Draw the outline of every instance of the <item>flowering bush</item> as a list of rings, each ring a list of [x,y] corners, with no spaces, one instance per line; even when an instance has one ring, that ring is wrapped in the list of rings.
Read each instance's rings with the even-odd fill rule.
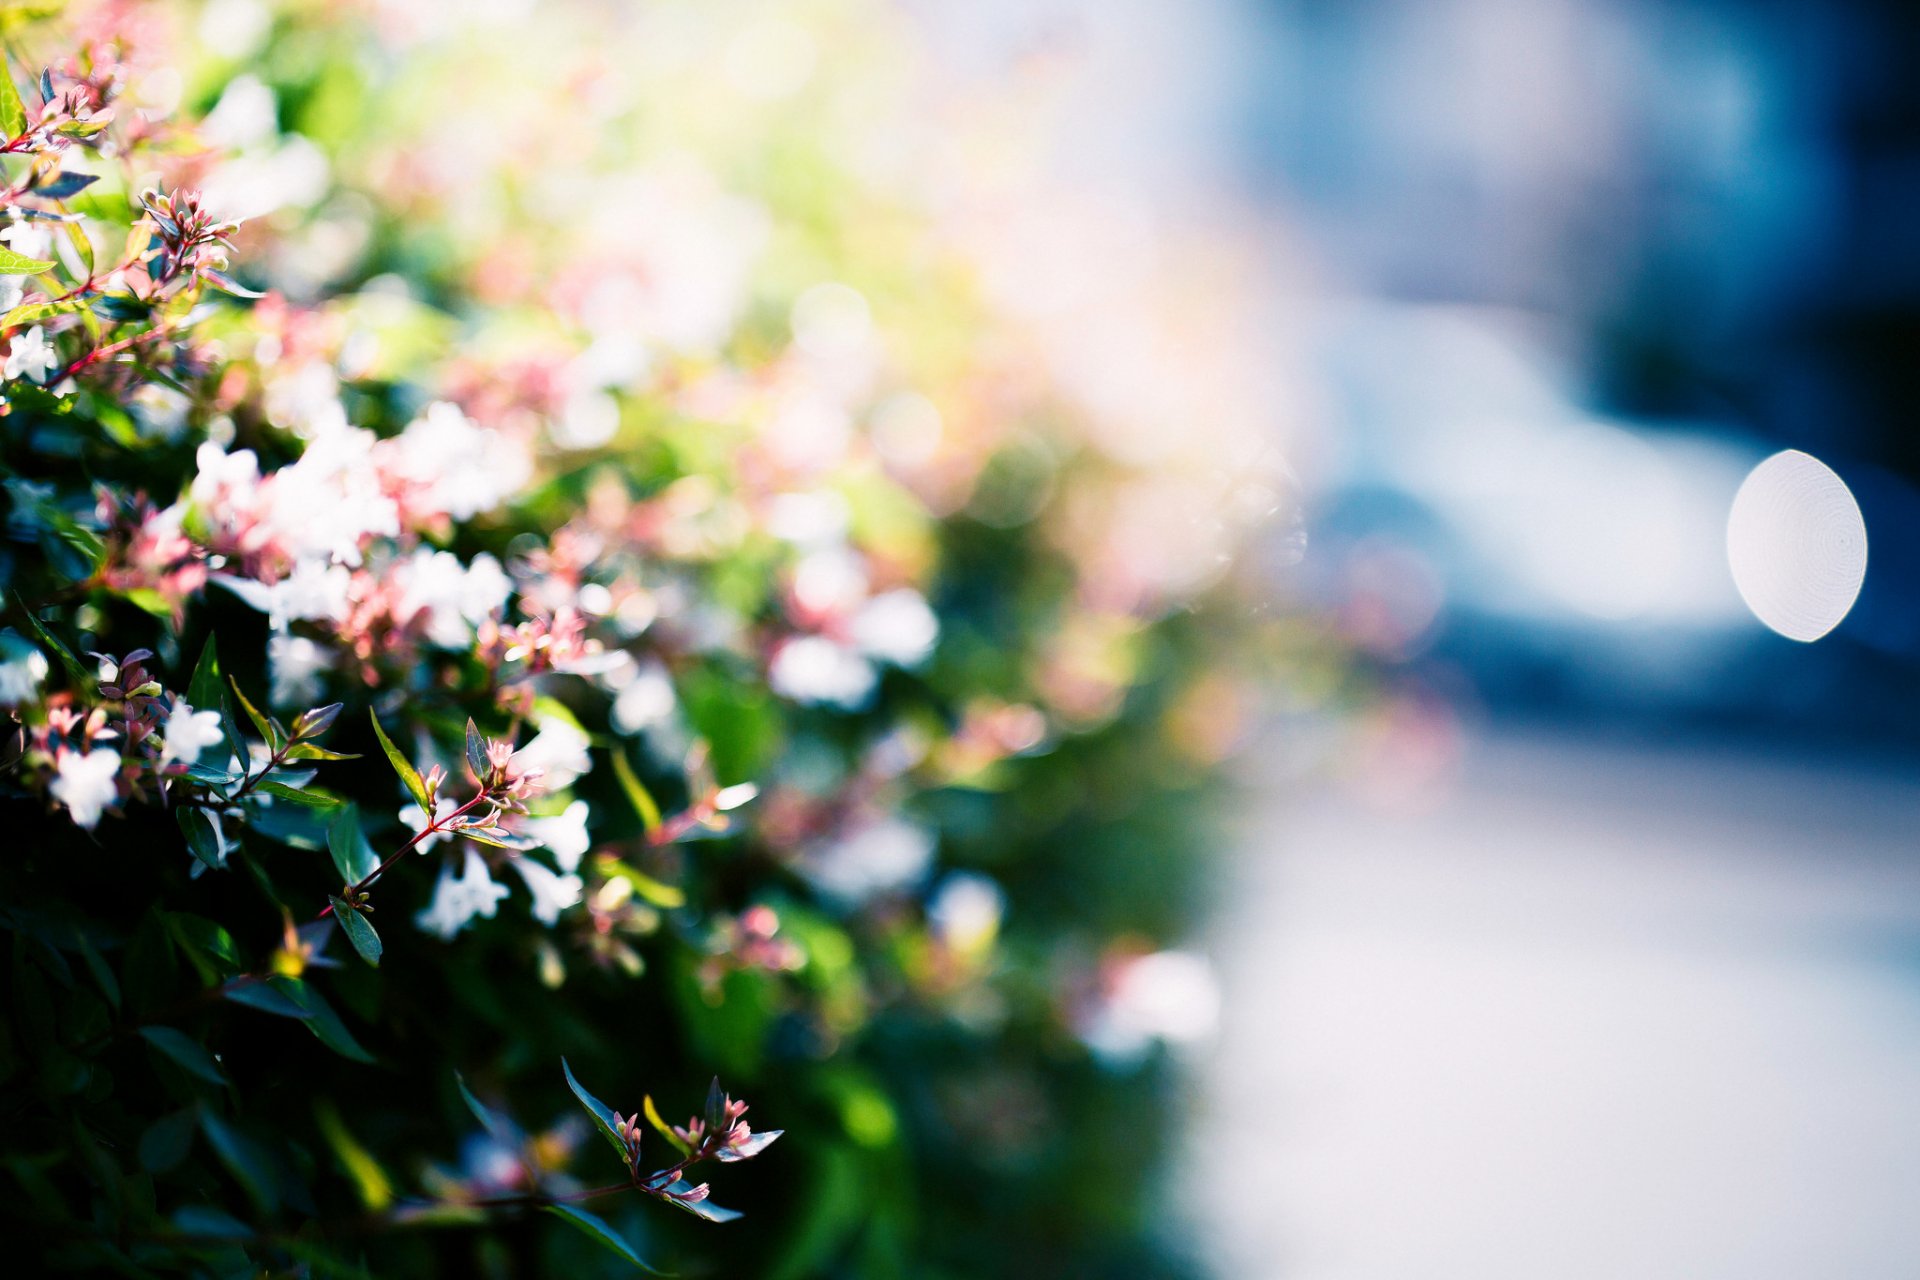
[[[894,167],[869,175],[833,140],[845,103],[788,86],[799,47],[816,83],[870,92],[885,15],[856,4],[822,9],[861,65],[826,75],[824,34],[675,9],[681,60],[663,62],[651,17],[441,30],[437,8],[216,1],[203,9],[105,6],[22,36],[47,69],[0,92],[6,530],[0,704],[7,712],[3,885],[10,1009],[0,1055],[9,1209],[33,1267],[190,1274],[495,1272],[662,1265],[774,1275],[1021,1274],[1155,1274],[1178,1264],[1146,1227],[1169,1117],[1166,1045],[1205,1036],[1215,1000],[1203,961],[1175,949],[1196,908],[1216,770],[1248,714],[1237,666],[1249,627],[1222,578],[1241,515],[1271,505],[1255,460],[1196,427],[1178,454],[1142,448],[1125,406],[1082,386],[1063,331],[990,297],[991,263]],[[747,67],[754,110],[701,112],[707,40]],[[717,1073],[699,1113],[674,1126],[645,1091],[688,1097]],[[710,1200],[707,1169],[767,1156],[715,1188],[752,1218]],[[1130,373],[1155,413],[1195,407]],[[792,1136],[750,1127],[731,1087]]]

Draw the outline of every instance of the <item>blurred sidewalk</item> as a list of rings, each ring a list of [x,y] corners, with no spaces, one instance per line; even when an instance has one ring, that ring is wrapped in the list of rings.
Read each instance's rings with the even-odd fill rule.
[[[1294,806],[1276,799],[1248,842],[1215,943],[1228,1001],[1203,1116],[1209,1153],[1195,1162],[1223,1280],[1746,1280],[1920,1276],[1920,773],[1745,754],[1584,745],[1568,739],[1501,737],[1474,748],[1458,786],[1434,811],[1390,815],[1329,791]]]

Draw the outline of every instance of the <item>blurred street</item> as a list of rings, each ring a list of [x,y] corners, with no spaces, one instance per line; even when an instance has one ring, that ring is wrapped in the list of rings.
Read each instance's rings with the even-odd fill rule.
[[[1227,998],[1192,1180],[1204,1182],[1220,1274],[1252,1280],[1475,1280],[1892,1278],[1920,1275],[1920,776],[1890,765],[1761,755],[1743,750],[1505,735],[1470,747],[1459,783],[1433,808],[1392,814],[1319,785],[1297,806],[1278,792],[1247,838],[1215,944]]]

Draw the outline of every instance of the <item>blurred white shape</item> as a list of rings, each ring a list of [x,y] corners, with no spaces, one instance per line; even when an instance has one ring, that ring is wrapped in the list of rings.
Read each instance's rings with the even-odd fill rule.
[[[1105,996],[1080,1023],[1080,1037],[1097,1056],[1116,1065],[1126,1065],[1141,1059],[1157,1041],[1172,1045],[1193,1045],[1211,1038],[1219,1025],[1221,995],[1212,965],[1205,957],[1189,951],[1166,950],[1130,959],[1113,976]]]
[[[935,836],[921,825],[893,817],[882,817],[859,824],[837,839],[819,842],[809,847],[802,856],[800,870],[822,893],[852,906],[875,894],[909,888],[924,879],[933,862]]]
[[[813,286],[800,295],[791,308],[791,324],[796,344],[809,354],[818,357],[834,357],[858,352],[867,343],[872,331],[870,308],[864,296],[850,286],[834,281]]]
[[[1826,465],[1804,452],[1789,450],[1772,455],[1753,469],[1735,496],[1727,528],[1727,552],[1735,584],[1752,613],[1771,630],[1796,641],[1813,642],[1830,632],[1848,614],[1863,584],[1867,559],[1867,536],[1861,512],[1845,482]]]

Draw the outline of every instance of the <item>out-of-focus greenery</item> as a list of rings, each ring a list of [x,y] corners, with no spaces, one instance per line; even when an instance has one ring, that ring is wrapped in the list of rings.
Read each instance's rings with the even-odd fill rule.
[[[215,2],[102,7],[9,27],[16,73],[83,55],[113,71],[112,125],[61,162],[101,177],[81,198],[15,204],[69,213],[97,253],[158,233],[140,191],[200,189],[217,215],[243,217],[220,280],[133,317],[151,261],[116,285],[65,250],[0,324],[15,344],[38,322],[59,358],[42,385],[10,373],[0,434],[7,497],[5,701],[11,713],[0,895],[10,996],[0,1066],[8,1252],[27,1268],[154,1274],[617,1274],[623,1247],[683,1275],[1145,1276],[1186,1274],[1186,1245],[1155,1230],[1181,1092],[1172,1044],[1204,1031],[1205,972],[1178,951],[1203,909],[1227,758],[1285,646],[1236,593],[1229,554],[1273,490],[1203,355],[1161,355],[1090,378],[1076,322],[1020,302],[1056,262],[996,260],[995,223],[1035,196],[1019,130],[982,128],[897,12],[879,3],[519,6]],[[488,784],[463,763],[464,736],[585,742],[587,766],[549,774],[531,816],[558,821],[584,801],[591,848],[569,861],[507,813],[508,847],[475,846],[510,896],[485,918],[415,923],[466,855],[452,838],[372,879],[364,862],[403,848],[407,798],[368,720],[460,801]],[[712,1183],[744,1220],[715,1225],[628,1190],[589,1201],[624,1247],[536,1211],[621,1177],[561,1075],[560,1061],[624,1117],[650,1097],[670,1124],[700,1111],[712,1075],[783,1140]],[[351,456],[297,492],[398,504],[393,529],[372,518],[329,557],[305,542],[337,509],[275,523],[327,449]],[[1127,335],[1221,323],[1193,295],[1142,277],[1097,316]],[[91,825],[60,783],[89,747],[120,759],[107,814]],[[532,918],[515,865],[581,879],[554,924]],[[171,764],[178,705],[220,712],[224,742]],[[345,703],[308,761],[269,750],[303,711]],[[209,479],[247,450],[264,478],[223,490]],[[460,603],[494,561],[503,603]],[[322,604],[271,594],[311,569]],[[646,1170],[673,1163],[668,1137],[648,1129]],[[70,295],[79,309],[31,314],[34,299]],[[466,425],[435,437],[435,401]]]

